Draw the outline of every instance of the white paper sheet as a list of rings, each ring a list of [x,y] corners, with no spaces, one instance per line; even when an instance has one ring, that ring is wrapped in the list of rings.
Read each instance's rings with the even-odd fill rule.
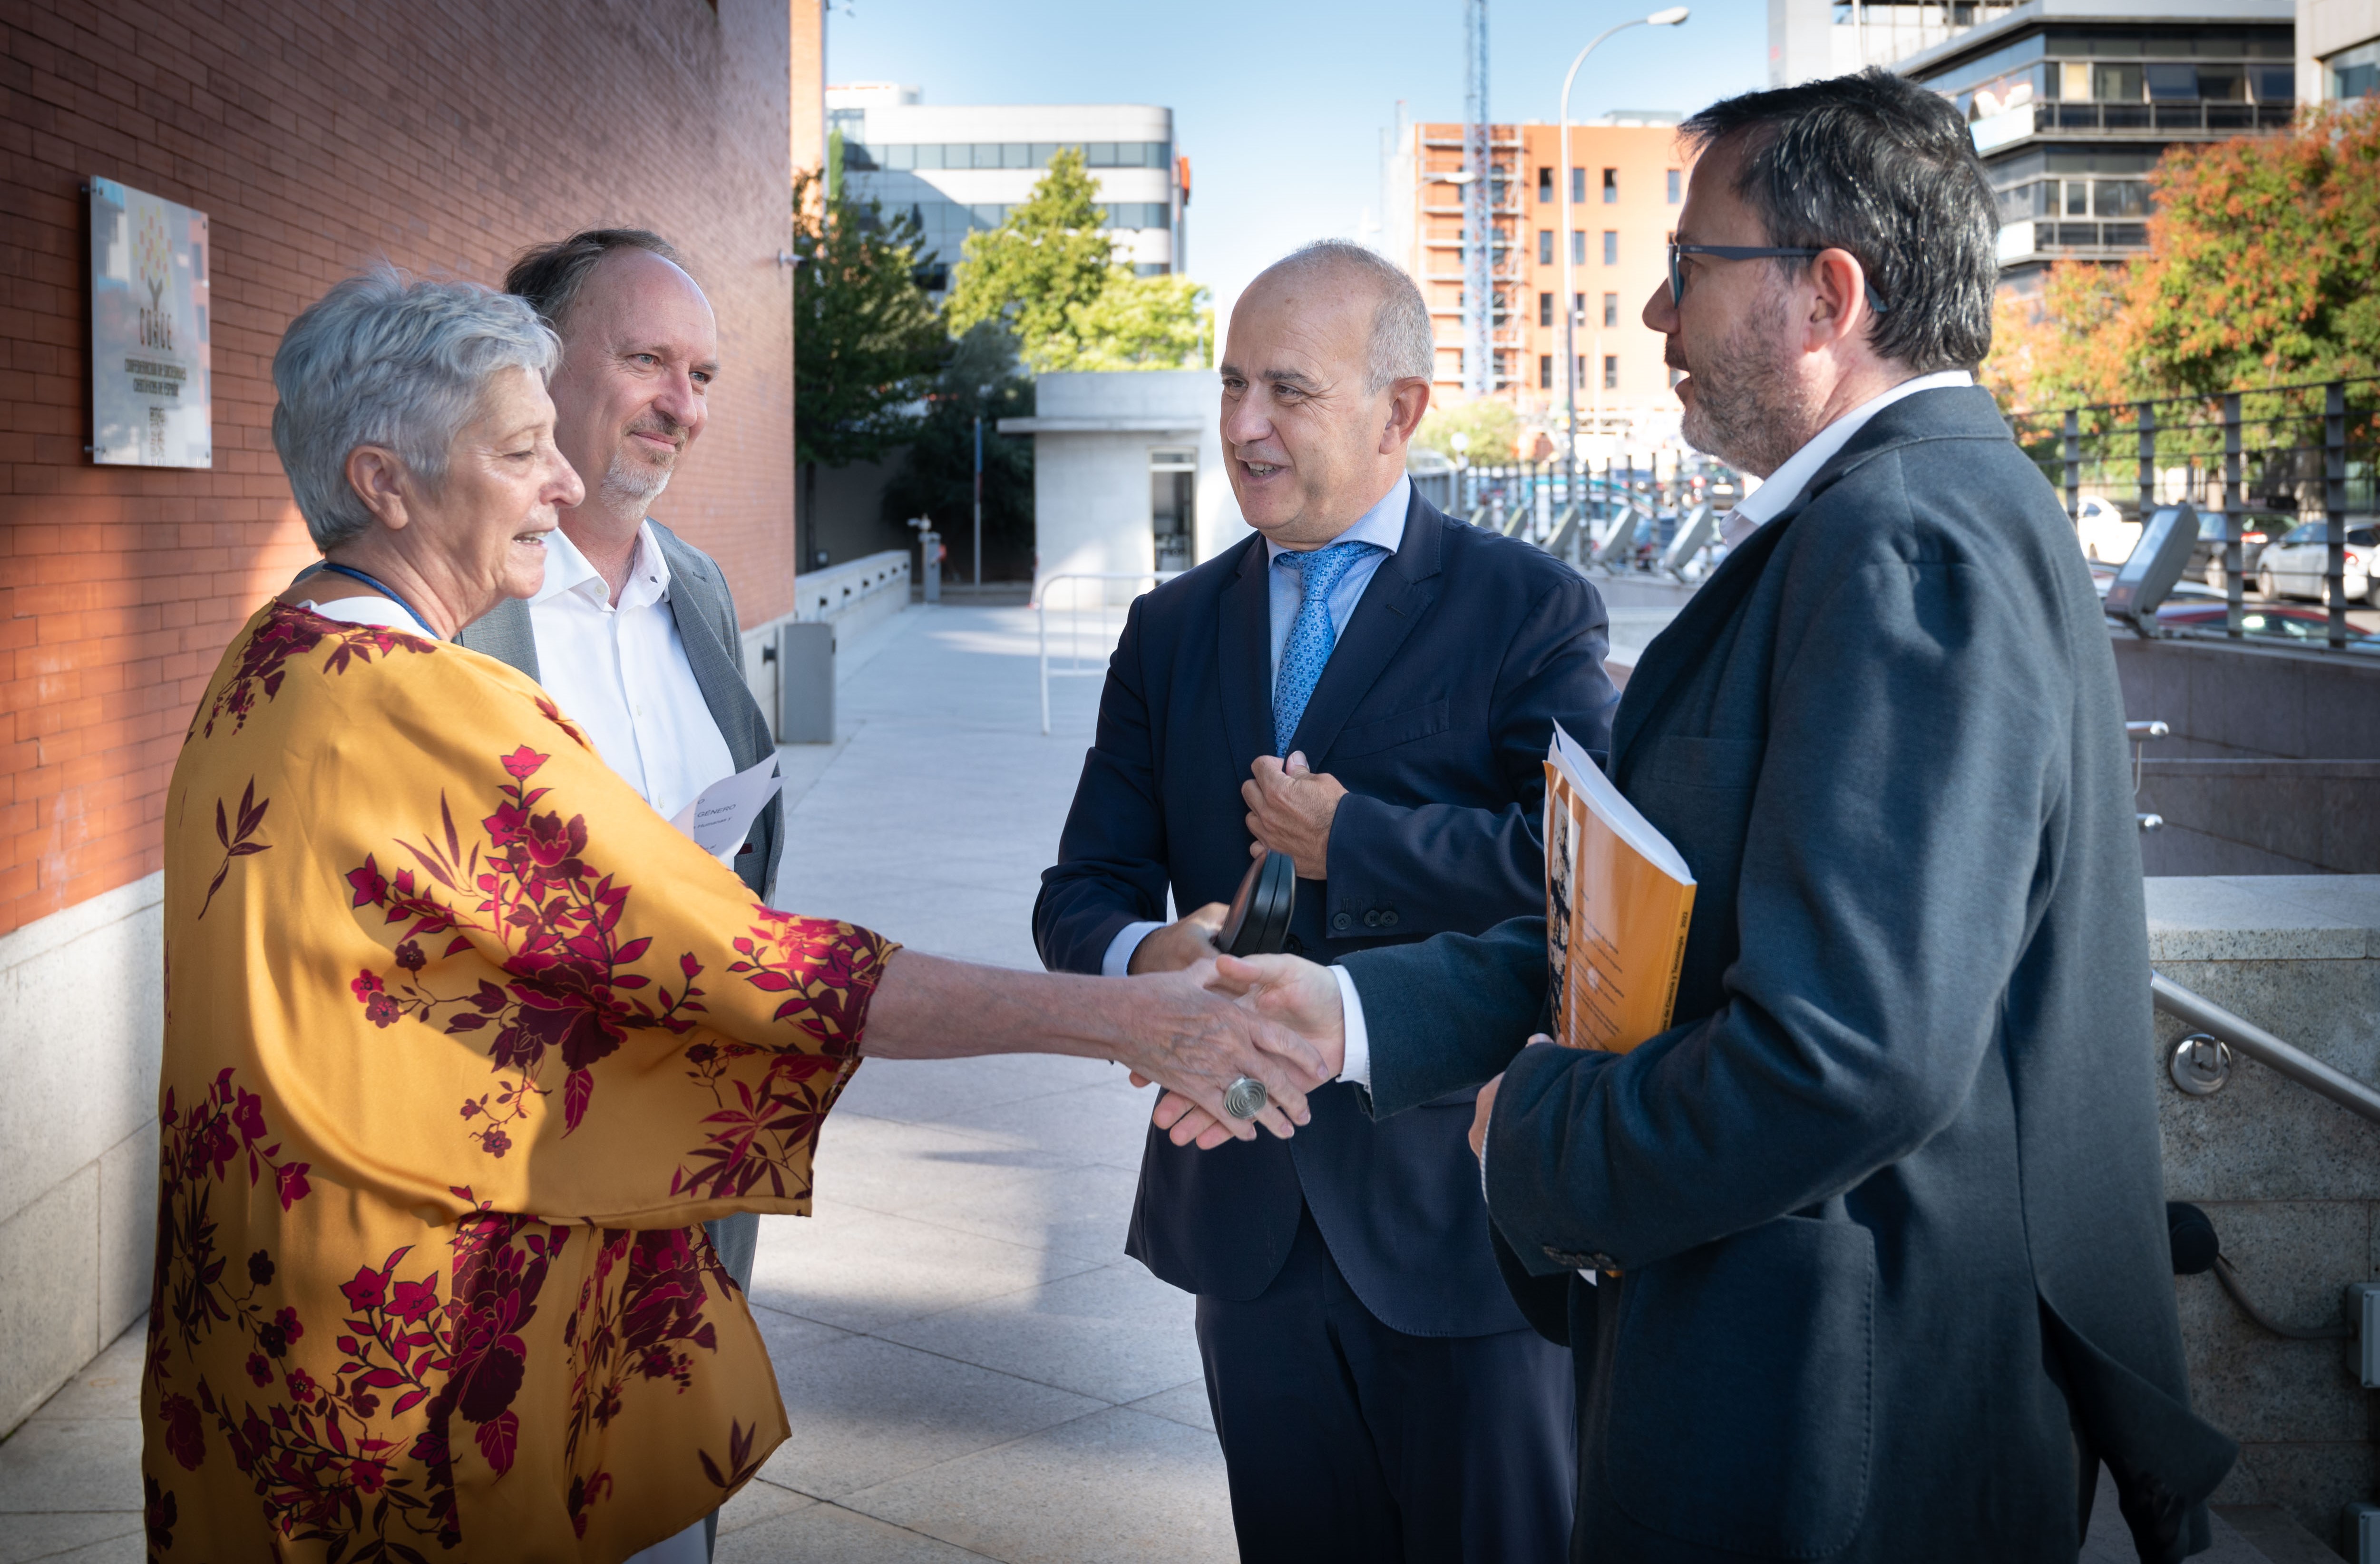
[[[733,854],[744,843],[759,813],[783,787],[777,755],[772,751],[754,766],[709,786],[670,822],[695,840],[698,844],[733,867]]]

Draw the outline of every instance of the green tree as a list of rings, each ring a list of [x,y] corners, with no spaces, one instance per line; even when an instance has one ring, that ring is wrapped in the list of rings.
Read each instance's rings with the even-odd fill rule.
[[[1459,456],[1470,464],[1491,465],[1514,462],[1522,431],[1517,414],[1510,403],[1493,398],[1481,397],[1432,404],[1415,436],[1415,443],[1452,458]],[[1459,449],[1453,438],[1459,433],[1466,437],[1465,444]]]
[[[972,575],[974,444],[977,418],[982,419],[984,470],[984,579],[1030,579],[1034,559],[1032,437],[999,434],[997,420],[1033,413],[1034,384],[1021,373],[1014,340],[998,321],[983,321],[960,336],[928,397],[928,410],[884,491],[882,516],[895,524],[921,515],[931,517],[949,548],[952,577],[964,580]]]
[[[1073,311],[1096,300],[1109,286],[1113,267],[1113,240],[1101,230],[1096,186],[1087,172],[1080,148],[1059,148],[1028,200],[1014,207],[999,229],[967,235],[945,311],[949,331],[959,335],[984,321],[1002,321],[1015,339],[1025,363],[1037,371],[1062,366],[1051,359],[1071,359],[1075,351]]]
[[[1985,380],[2018,410],[2041,410],[2078,403],[2216,393],[2235,388],[2370,375],[2380,370],[2380,115],[2336,110],[2311,115],[2286,135],[2245,138],[2168,152],[2154,177],[2158,209],[2150,224],[2150,250],[2119,269],[2072,264],[2055,269],[2036,307],[2004,306]]]
[[[1102,230],[1097,186],[1086,170],[1080,148],[1059,148],[1028,200],[1014,207],[999,229],[968,235],[945,311],[950,330],[958,335],[985,321],[1001,321],[1014,337],[1024,363],[1032,372],[1177,368],[1202,361],[1214,327],[1207,291],[1179,276],[1141,277],[1114,259],[1114,240]]]
[[[826,196],[816,173],[796,174],[792,193],[795,229],[795,455],[803,472],[803,516],[813,515],[817,468],[880,459],[913,436],[919,423],[918,403],[949,351],[944,333],[917,282],[919,231],[906,214],[885,223],[875,206]]]
[[[1075,306],[1070,315],[1075,346],[1070,362],[1049,366],[1072,370],[1106,370],[1203,367],[1208,360],[1208,346],[1213,332],[1213,312],[1208,291],[1178,273],[1142,277],[1121,266],[1114,268],[1107,286],[1094,300]]]

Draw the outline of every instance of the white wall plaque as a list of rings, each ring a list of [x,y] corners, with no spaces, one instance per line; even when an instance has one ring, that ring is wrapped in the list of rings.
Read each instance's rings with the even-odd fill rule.
[[[203,468],[212,467],[211,340],[208,221],[206,214],[101,177],[89,182],[91,232],[92,457],[97,464]]]

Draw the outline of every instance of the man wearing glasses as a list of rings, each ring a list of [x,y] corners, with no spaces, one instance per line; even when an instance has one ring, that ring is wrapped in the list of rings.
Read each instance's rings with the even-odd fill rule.
[[[1574,1559],[1829,1561],[2075,1559],[2104,1481],[2143,1560],[2171,1561],[2209,1546],[2204,1505],[2237,1448],[2191,1412],[2164,1224],[2141,872],[2113,656],[2070,521],[1969,372],[1990,348],[1996,202],[1957,111],[1915,83],[1875,71],[1723,101],[1682,127],[1699,151],[1666,285],[1643,310],[1678,370],[1688,441],[1767,480],[1731,516],[1732,552],[1636,663],[1613,723],[1609,777],[1680,849],[1698,882],[1670,1028],[1624,1055],[1524,1046],[1547,997],[1543,920],[1342,957],[1349,984],[1287,956],[1221,964],[1259,1007],[1304,1028],[1386,1116],[1482,1079],[1471,1136],[1517,1299],[1575,1358],[1580,1454]],[[1200,1112],[1168,1099],[1159,1117],[1183,1138],[1217,1134]]]

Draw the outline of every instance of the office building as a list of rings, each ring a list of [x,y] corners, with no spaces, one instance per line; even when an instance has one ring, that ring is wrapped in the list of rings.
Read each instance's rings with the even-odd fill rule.
[[[1080,147],[1097,187],[1105,225],[1118,242],[1117,256],[1145,276],[1182,271],[1190,164],[1174,145],[1172,110],[1149,105],[928,105],[916,87],[865,82],[826,88],[829,135],[840,132],[842,178],[851,196],[878,202],[887,217],[905,213],[917,218],[933,262],[928,273],[932,292],[944,290],[967,233],[995,228],[1031,193],[1059,146]]]
[[[1662,339],[1641,324],[1642,307],[1666,276],[1666,243],[1682,200],[1688,163],[1675,139],[1676,114],[1621,112],[1570,127],[1570,223],[1562,228],[1560,131],[1540,123],[1494,126],[1489,140],[1492,384],[1535,427],[1559,432],[1564,406],[1562,259],[1568,249],[1580,431],[1652,437],[1675,430],[1678,407],[1662,358]],[[1463,128],[1459,123],[1424,123],[1404,127],[1389,167],[1387,249],[1419,281],[1433,318],[1438,352],[1433,390],[1443,399],[1460,394],[1464,384],[1463,265],[1471,239],[1463,227]]]
[[[2293,0],[2032,0],[2022,6],[1810,5],[1809,0],[1771,0],[1771,74],[1780,83],[1878,65],[1888,66],[1949,96],[1965,115],[1999,197],[2002,285],[2022,292],[2037,287],[2044,266],[2058,261],[2119,261],[2146,250],[2152,199],[2147,176],[2168,148],[2287,129],[2306,82],[2296,54]],[[2313,5],[2374,11],[2374,0],[2309,0]]]
[[[2296,7],[2297,79],[2301,100],[2309,104],[2380,98],[2380,0],[2299,0]]]

